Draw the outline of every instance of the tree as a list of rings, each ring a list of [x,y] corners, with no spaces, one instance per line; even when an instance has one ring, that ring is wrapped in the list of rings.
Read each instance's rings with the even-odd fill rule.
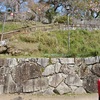
[[[43,0],[38,1],[41,2],[45,2],[45,3],[54,5],[54,11],[56,11],[56,9],[60,6],[64,6],[62,7],[66,9],[68,5],[71,5],[71,12],[70,13],[78,17],[81,17],[83,14],[85,17],[85,18],[89,16],[88,13],[91,12],[91,15],[93,11],[96,11],[99,15],[100,9],[100,0],[93,0],[95,1],[89,0],[45,0],[47,1]]]
[[[43,17],[49,18],[48,19],[52,20],[55,15],[58,8],[59,7],[63,6],[61,7],[66,10],[65,13],[66,16],[69,12],[69,10],[67,9],[70,4],[70,15],[74,16],[74,17],[78,18],[82,17],[89,18],[89,16],[93,15],[94,12],[96,12],[98,17],[99,13],[100,13],[100,1],[98,0],[93,0],[95,1],[89,0],[39,0],[39,2],[37,3],[34,2],[34,0],[4,0],[6,1],[5,6],[6,4],[7,8],[9,8],[14,12],[18,13],[20,11],[21,5],[25,2],[27,2],[28,11],[26,11],[32,13],[33,17],[34,15],[35,17],[38,21],[40,21],[44,18]],[[53,21],[49,21],[51,22]]]
[[[43,3],[37,3],[37,4],[32,0],[27,0],[28,4],[28,7],[30,10],[32,14],[33,12],[33,16],[34,15],[36,20],[41,21],[44,16],[45,16],[45,12],[50,8],[50,5],[47,4],[42,2]]]

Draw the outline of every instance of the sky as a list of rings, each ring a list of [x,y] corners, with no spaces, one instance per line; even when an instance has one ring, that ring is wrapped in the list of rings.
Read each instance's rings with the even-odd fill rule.
[[[38,0],[34,0],[35,3],[38,3],[40,1]]]
[[[6,6],[4,6],[4,3],[0,3],[0,10],[1,12],[5,12],[6,10]],[[26,7],[27,3],[26,2],[22,4],[21,7],[21,11],[27,11],[28,8]],[[60,6],[59,8],[58,6],[57,12],[62,13],[62,6]],[[38,3],[39,0],[34,0],[35,3]]]
[[[0,3],[0,10],[1,12],[5,12],[6,8],[6,5],[5,7],[3,3]]]

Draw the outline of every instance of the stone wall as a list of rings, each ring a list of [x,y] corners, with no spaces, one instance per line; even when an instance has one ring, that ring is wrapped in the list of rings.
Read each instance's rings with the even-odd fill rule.
[[[60,94],[73,93],[77,94],[84,93],[92,93],[97,92],[97,80],[99,79],[100,75],[100,57],[96,56],[97,57],[79,58],[26,58],[6,58],[4,59],[0,58],[0,94],[7,93],[24,93],[43,94]]]

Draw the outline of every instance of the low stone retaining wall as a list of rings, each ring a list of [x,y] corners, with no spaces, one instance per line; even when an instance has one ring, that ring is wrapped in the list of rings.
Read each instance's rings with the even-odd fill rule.
[[[99,79],[100,75],[100,57],[96,56],[97,57],[79,58],[26,58],[10,58],[0,59],[0,94],[7,93],[24,93],[43,94],[57,94],[76,93],[74,94],[97,92],[97,80]]]

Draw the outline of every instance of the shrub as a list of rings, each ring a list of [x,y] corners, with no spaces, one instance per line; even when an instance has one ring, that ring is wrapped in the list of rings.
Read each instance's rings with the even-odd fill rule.
[[[68,57],[78,57],[95,56],[100,55],[100,41],[99,41],[100,39],[99,34],[100,36],[100,32],[99,30],[97,31],[94,30],[90,32],[91,31],[85,30],[70,30],[70,49],[68,52],[68,32],[67,30],[65,31],[60,31],[44,32],[37,32],[33,34],[27,35],[24,34],[20,36],[20,40],[26,42],[38,43],[39,44],[38,46],[38,50],[40,51],[37,51],[43,55],[47,54],[48,55],[50,56],[54,55],[52,56],[61,55],[66,55]]]
[[[39,41],[37,41],[37,36],[36,38],[34,34],[33,36],[31,35],[20,35],[19,37],[21,41],[26,42],[34,43]]]
[[[54,22],[57,23],[55,22],[62,23],[68,23],[68,16],[63,15],[65,16],[60,16],[57,18],[56,18]],[[72,20],[69,16],[69,24],[72,24]]]

